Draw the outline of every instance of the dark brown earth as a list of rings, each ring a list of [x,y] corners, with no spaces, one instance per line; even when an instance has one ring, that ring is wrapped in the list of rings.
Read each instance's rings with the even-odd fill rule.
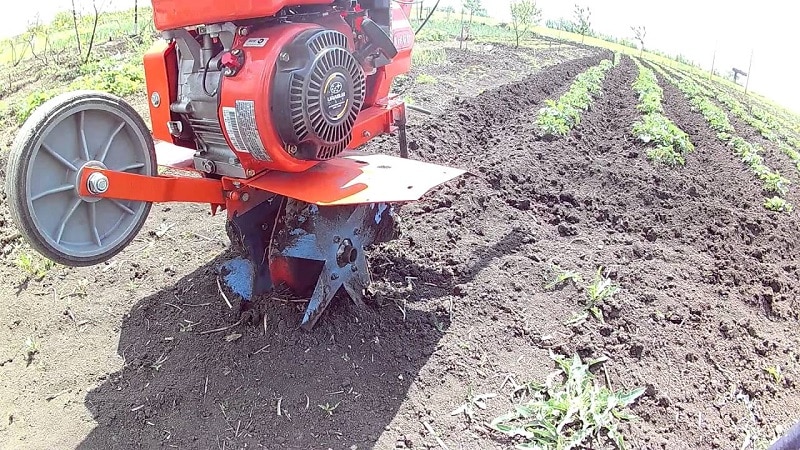
[[[697,148],[681,169],[653,165],[628,130],[639,115],[631,86],[637,67],[627,57],[607,74],[602,95],[569,137],[552,141],[540,139],[534,117],[545,99],[559,96],[579,71],[612,55],[604,53],[549,67],[528,77],[497,79],[489,73],[480,82],[498,82],[449,101],[442,115],[413,119],[408,136],[416,145],[412,157],[461,167],[472,173],[431,192],[422,202],[401,206],[402,238],[370,251],[375,293],[365,309],[341,298],[332,305],[311,333],[297,330],[301,305],[262,298],[265,324],[202,334],[235,323],[239,316],[219,298],[215,267],[227,258],[223,217],[211,218],[203,205],[158,206],[138,241],[108,265],[80,270],[56,268],[39,281],[26,282],[13,263],[4,263],[6,301],[0,319],[0,448],[250,448],[347,449],[438,448],[435,433],[449,449],[511,448],[511,443],[487,431],[485,422],[513,408],[508,376],[521,383],[544,378],[554,368],[548,352],[609,357],[604,374],[615,389],[647,386],[646,394],[632,408],[642,418],[625,428],[631,448],[740,448],[747,434],[764,443],[799,418],[796,303],[800,280],[795,247],[800,238],[797,212],[787,215],[766,212],[760,185],[721,143],[675,88],[663,82],[666,114],[691,136]],[[577,327],[562,324],[581,308],[583,286],[546,291],[553,264],[579,272],[587,279],[601,266],[622,290],[602,307],[606,323],[591,320]],[[451,73],[435,72],[439,83],[408,88],[414,98],[450,98],[461,67],[482,64],[512,72],[509,49],[493,60],[489,53],[451,59]],[[452,413],[472,395],[498,393],[472,420]],[[40,342],[40,352],[28,363],[19,354],[28,335]],[[395,152],[392,139],[374,143],[369,150]],[[763,369],[779,365],[784,376],[778,384]]]

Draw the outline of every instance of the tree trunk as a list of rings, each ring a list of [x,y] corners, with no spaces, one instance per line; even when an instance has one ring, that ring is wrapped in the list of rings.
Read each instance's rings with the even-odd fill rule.
[[[84,64],[88,63],[92,52],[93,46],[95,40],[97,27],[99,19],[99,12],[96,4],[96,0],[93,0],[92,4],[94,11],[94,18],[92,31],[85,58],[84,59]]]
[[[464,10],[462,6],[461,19],[461,34],[459,42],[459,50],[463,49],[464,37],[464,28],[465,24],[464,19]]]
[[[80,36],[78,21],[78,16],[77,11],[75,5],[75,0],[72,0],[72,9],[74,28],[76,39],[77,45],[78,55],[82,55],[82,52]]]

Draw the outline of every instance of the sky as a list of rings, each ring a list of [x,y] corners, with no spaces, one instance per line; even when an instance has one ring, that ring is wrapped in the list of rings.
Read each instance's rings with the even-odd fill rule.
[[[582,5],[592,10],[592,25],[595,30],[605,34],[632,39],[631,25],[641,25],[647,28],[646,46],[672,54],[680,53],[697,62],[705,69],[710,69],[716,51],[715,66],[722,74],[734,67],[747,71],[752,52],[753,57],[749,83],[749,88],[800,114],[800,89],[796,80],[800,64],[797,45],[800,41],[796,35],[797,20],[800,16],[800,2],[768,0],[735,2],[715,0],[676,0],[657,2],[626,0],[577,0]],[[12,35],[24,31],[28,22],[38,15],[44,21],[48,21],[57,11],[70,9],[71,0],[33,0],[29,8],[10,10],[0,16],[0,34]],[[575,0],[536,0],[543,13],[543,19],[571,18]],[[503,20],[509,20],[509,0],[482,0],[490,15]],[[132,7],[134,0],[95,0],[106,8],[121,8]],[[440,8],[449,4],[460,11],[460,0],[441,0]],[[90,8],[92,0],[75,0],[79,7]],[[150,5],[149,0],[139,0],[139,5]],[[424,0],[432,5],[435,0]]]

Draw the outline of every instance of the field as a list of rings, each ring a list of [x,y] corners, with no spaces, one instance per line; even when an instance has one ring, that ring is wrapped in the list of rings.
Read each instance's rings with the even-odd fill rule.
[[[273,298],[258,299],[265,321],[257,326],[238,325],[238,310],[228,308],[218,288],[218,266],[230,256],[223,217],[212,217],[206,205],[156,204],[143,231],[128,249],[103,266],[76,269],[53,265],[30,250],[13,227],[4,201],[0,208],[0,449],[99,448],[506,449],[524,440],[499,432],[496,420],[532,399],[552,400],[567,391],[552,374],[560,368],[576,383],[570,405],[577,418],[555,434],[574,437],[582,431],[601,437],[583,448],[613,448],[601,420],[635,449],[734,448],[763,449],[798,419],[800,362],[797,339],[800,262],[794,253],[800,240],[800,168],[791,151],[800,140],[797,118],[768,102],[684,68],[565,41],[539,37],[518,48],[483,38],[462,50],[447,36],[420,43],[412,72],[397,84],[408,102],[434,111],[410,117],[411,157],[465,169],[470,174],[433,191],[420,202],[401,206],[402,238],[369,250],[375,291],[364,309],[341,297],[310,333],[296,329],[303,305]],[[0,175],[4,178],[8,148],[19,123],[40,92],[55,92],[76,84],[104,87],[125,96],[144,115],[145,104],[135,69],[120,71],[142,48],[111,43],[101,47],[98,64],[55,72],[44,61],[33,61],[37,75],[24,79],[8,68],[0,157]],[[395,138],[372,143],[364,150],[396,154]],[[609,395],[627,407],[601,413],[586,398],[608,403]],[[526,430],[552,431],[567,409]]]

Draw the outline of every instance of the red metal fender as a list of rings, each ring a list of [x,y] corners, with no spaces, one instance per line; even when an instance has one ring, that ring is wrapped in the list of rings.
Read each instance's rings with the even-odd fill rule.
[[[350,153],[348,156],[322,162],[309,170],[299,173],[271,172],[243,181],[245,185],[317,205],[344,205],[386,202],[390,203],[416,201],[433,188],[465,173],[463,170],[433,164],[420,161],[378,154],[373,155],[355,154]]]
[[[244,190],[256,189],[319,205],[346,205],[384,202],[389,203],[416,201],[433,188],[464,174],[464,170],[447,167],[420,161],[378,154],[370,155],[348,152],[347,156],[323,162],[304,172],[294,173],[271,171],[264,172],[249,179],[224,178],[220,180],[187,176],[147,176],[94,168],[84,168],[79,185],[79,195],[153,202],[191,202],[221,205],[242,199],[239,192],[226,190],[224,186],[240,186]],[[92,194],[87,187],[89,175],[95,172],[102,172],[108,179],[108,190],[101,194]],[[186,166],[186,162],[168,161],[166,165],[175,167]]]

